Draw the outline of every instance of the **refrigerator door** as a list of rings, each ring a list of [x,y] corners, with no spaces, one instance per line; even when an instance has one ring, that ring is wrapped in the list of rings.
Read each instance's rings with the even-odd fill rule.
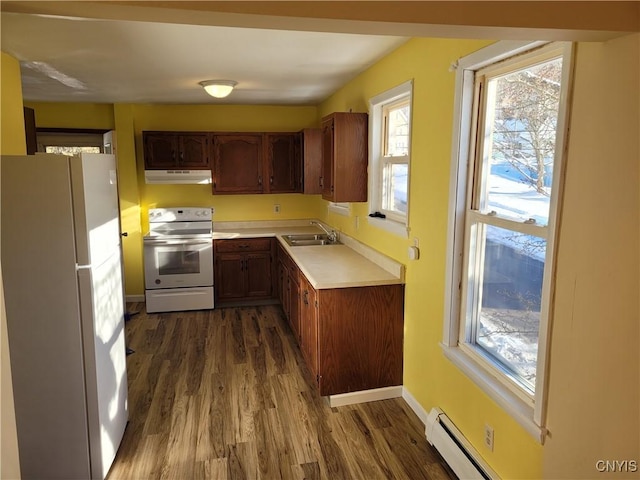
[[[111,155],[95,154],[84,154],[70,159],[74,208],[77,262],[83,340],[92,478],[103,479],[107,474],[123,435],[128,418],[127,403],[126,356],[124,334],[124,313],[116,168],[115,157]]]
[[[116,162],[114,155],[98,154],[81,154],[83,155],[71,158],[71,171],[74,208],[74,217],[76,228],[76,239],[77,263],[81,265],[100,265],[116,251],[120,249],[120,239],[118,205]]]
[[[128,418],[126,363],[121,270],[119,251],[106,259],[101,265],[78,269],[78,276],[85,359],[85,372],[87,388],[87,409],[88,413],[91,461],[91,479],[101,479],[105,478],[114,459],[124,433]]]

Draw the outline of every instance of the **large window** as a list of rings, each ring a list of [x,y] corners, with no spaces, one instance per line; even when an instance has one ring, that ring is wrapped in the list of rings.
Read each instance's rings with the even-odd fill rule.
[[[447,354],[492,394],[508,404],[506,408],[519,417],[529,411],[523,420],[542,441],[546,345],[553,271],[553,250],[565,131],[565,110],[570,68],[570,45],[550,44],[508,56],[494,56],[497,47],[492,47],[482,65],[459,71],[458,93],[460,149],[457,153],[454,175],[458,194],[456,205],[452,208],[454,244],[450,263],[454,305],[448,311],[445,341]]]
[[[412,82],[407,82],[379,95],[370,100],[370,136],[371,140],[370,197],[370,221],[381,227],[403,236],[407,235],[409,200],[410,153],[411,123]]]

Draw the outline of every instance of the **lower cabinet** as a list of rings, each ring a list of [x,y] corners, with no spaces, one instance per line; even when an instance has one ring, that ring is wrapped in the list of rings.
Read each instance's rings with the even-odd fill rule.
[[[216,299],[216,304],[235,303],[273,298],[273,274],[274,266],[273,257],[275,240],[271,238],[251,238],[247,239],[214,240],[214,267],[215,277],[214,288]]]
[[[300,298],[301,294],[301,281],[304,277],[297,266],[280,245],[278,245],[278,282],[279,288],[278,297],[282,305],[283,310],[293,333],[299,343],[301,340],[300,321],[301,311],[301,302]]]
[[[398,385],[402,384],[403,356],[404,285],[388,285],[316,290],[282,249],[278,261],[283,258],[282,266],[288,268],[289,276],[287,287],[289,294],[282,296],[283,308],[296,337],[307,365],[317,382],[320,394],[324,396]],[[292,287],[291,270],[297,272],[298,287]],[[281,281],[281,285],[285,275],[283,267]],[[296,295],[290,293],[297,289]],[[295,311],[296,302],[299,310]]]

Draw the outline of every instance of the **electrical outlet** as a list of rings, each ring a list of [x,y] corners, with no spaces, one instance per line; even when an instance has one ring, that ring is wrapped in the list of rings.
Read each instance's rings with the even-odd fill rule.
[[[493,428],[489,425],[485,423],[484,430],[484,443],[487,448],[491,451],[493,451],[494,445],[494,432]]]
[[[274,204],[274,213],[280,213],[280,204]]]

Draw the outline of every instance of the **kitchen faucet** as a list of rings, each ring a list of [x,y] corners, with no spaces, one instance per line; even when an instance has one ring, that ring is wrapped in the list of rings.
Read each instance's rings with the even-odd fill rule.
[[[331,242],[335,242],[338,240],[338,236],[336,231],[334,230],[329,230],[324,227],[320,222],[316,221],[311,221],[310,224],[315,225],[316,225],[324,231],[327,235],[328,240]]]

